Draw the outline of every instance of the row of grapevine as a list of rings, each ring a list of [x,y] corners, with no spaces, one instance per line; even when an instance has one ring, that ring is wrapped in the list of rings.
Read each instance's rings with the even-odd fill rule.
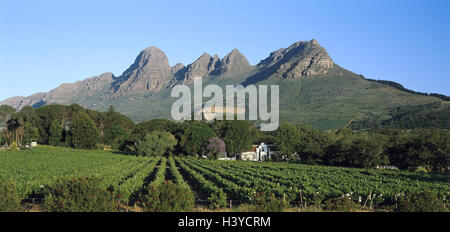
[[[209,180],[221,187],[227,194],[230,199],[238,200],[247,201],[251,199],[255,192],[253,189],[239,185],[227,179],[223,178],[220,174],[213,172],[194,164],[190,159],[185,159],[185,163],[191,168],[202,174],[204,176]]]
[[[226,173],[242,177],[246,177],[250,180],[254,178],[265,180],[272,183],[280,184],[280,188],[289,188],[302,190],[304,200],[312,202],[316,198],[332,198],[339,197],[344,195],[351,196],[356,200],[367,199],[371,194],[371,198],[377,197],[378,202],[384,202],[389,203],[394,201],[400,195],[410,192],[419,192],[425,190],[436,193],[444,199],[449,197],[449,183],[445,181],[440,181],[439,177],[434,181],[426,181],[431,177],[416,173],[411,174],[406,172],[387,170],[368,170],[362,169],[316,166],[282,163],[262,163],[240,162],[228,162],[203,160],[195,162],[201,163],[203,167],[214,167],[208,170],[217,169],[222,173]]]
[[[196,190],[200,198],[211,200],[215,206],[225,206],[227,198],[247,202],[251,199],[254,193],[263,191],[273,193],[279,197],[284,197],[288,200],[299,200],[301,191],[303,201],[311,203],[318,199],[326,199],[344,196],[351,196],[353,200],[375,199],[380,203],[392,204],[399,196],[408,193],[427,191],[436,194],[442,199],[449,199],[450,193],[450,183],[446,174],[412,172],[393,170],[381,170],[335,167],[319,166],[278,162],[262,162],[220,161],[192,158],[168,157],[170,158],[140,157],[116,154],[106,151],[77,150],[60,147],[40,146],[31,150],[16,152],[0,151],[0,181],[9,181],[14,183],[21,198],[26,198],[31,195],[42,192],[45,186],[50,186],[60,179],[66,179],[84,176],[95,176],[102,179],[102,187],[110,189],[121,195],[121,201],[128,201],[132,195],[148,184],[158,186],[166,179],[167,165],[175,184],[186,186],[186,191]]]
[[[274,194],[279,197],[283,197],[288,200],[293,200],[298,196],[298,192],[294,189],[285,187],[269,181],[258,178],[256,178],[252,175],[247,175],[242,173],[238,171],[228,170],[216,165],[212,166],[210,163],[198,160],[189,159],[189,163],[194,166],[192,167],[198,168],[204,171],[212,172],[220,176],[229,181],[228,186],[224,187],[225,190],[230,189],[246,188],[248,192],[240,191],[247,195],[231,195],[234,199],[242,201],[249,201],[253,195],[257,192],[269,192]],[[236,187],[236,185],[243,186],[241,187]],[[232,183],[230,186],[230,182]]]
[[[154,160],[152,157],[150,160],[143,162],[135,163],[137,162],[129,162],[126,166],[126,168],[118,173],[113,176],[117,176],[118,180],[120,181],[114,180],[115,181],[112,180],[106,182],[110,183],[108,187],[108,188],[113,189],[117,189],[122,185],[127,182],[131,179],[146,166]],[[128,164],[133,166],[128,167],[127,168]]]
[[[226,195],[222,189],[218,187],[212,182],[205,179],[202,174],[200,174],[196,171],[192,169],[184,163],[182,159],[178,158],[175,158],[176,163],[177,163],[186,175],[192,181],[196,188],[200,190],[212,203],[213,206],[218,207],[222,207],[226,205]]]
[[[175,163],[175,161],[173,157],[169,157],[168,161],[170,166],[170,171],[175,183],[177,183],[179,185],[188,186],[188,183],[184,180]]]
[[[152,173],[156,166],[159,161],[160,160],[155,158],[136,173],[135,173],[133,177],[128,179],[120,185],[118,187],[116,191],[116,192],[120,194],[121,201],[122,200],[127,201],[133,193],[136,193],[141,188],[144,183],[145,178],[147,178]]]
[[[151,185],[155,186],[155,187],[159,185],[165,180],[166,166],[167,159],[164,157],[162,158],[161,158],[159,167],[154,179],[151,183]]]
[[[103,179],[103,187],[107,188],[118,184],[137,170],[136,167],[141,167],[147,163],[152,158],[146,157],[138,157],[118,155],[114,155],[110,152],[102,151],[76,150],[68,148],[41,146],[31,150],[16,152],[2,152],[0,166],[0,180],[7,180],[15,183],[18,193],[21,198],[25,198],[34,193],[38,193],[46,186],[50,186],[55,183],[57,179],[68,179],[83,176],[96,176]]]

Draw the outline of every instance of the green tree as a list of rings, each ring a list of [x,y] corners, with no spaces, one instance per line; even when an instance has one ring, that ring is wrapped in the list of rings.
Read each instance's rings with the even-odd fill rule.
[[[115,112],[115,109],[113,105],[110,105],[108,111],[109,112]]]
[[[0,133],[0,146],[1,146],[5,145],[7,141],[6,142],[6,138],[4,134],[5,133]]]
[[[32,126],[25,126],[25,134],[23,140],[24,144],[28,144],[39,139],[39,130],[36,128]]]
[[[23,139],[25,132],[25,120],[23,116],[19,114],[13,114],[9,120],[8,119],[7,126],[5,132],[7,133],[8,141],[9,139],[8,143],[10,143],[14,141],[19,145],[23,144]]]
[[[323,158],[323,163],[327,165],[366,168],[373,168],[379,165],[384,165],[389,163],[389,158],[385,155],[384,146],[386,140],[387,140],[385,136],[377,134],[376,135],[372,135],[364,133],[360,134],[355,134],[344,131],[337,133],[338,140],[326,147],[325,155]]]
[[[143,140],[138,141],[136,145],[136,151],[138,155],[143,156],[162,156],[172,151],[177,142],[176,138],[169,132],[154,131],[149,133],[145,136]]]
[[[387,159],[384,158],[383,151],[382,140],[372,139],[364,137],[360,137],[353,140],[352,144],[348,150],[344,151],[346,154],[346,159],[345,166],[353,167],[366,168],[374,168],[378,165],[387,164]]]
[[[433,137],[433,132],[429,130],[420,130],[398,136],[396,136],[391,139],[391,143],[387,150],[391,164],[392,164],[400,169],[414,171],[420,166],[431,169],[431,166],[435,166],[437,164],[433,164],[434,157],[442,157],[441,153],[448,157],[448,141],[438,142],[438,136]]]
[[[180,149],[184,154],[191,155],[197,155],[201,153],[202,148],[208,140],[214,137],[217,137],[213,130],[209,127],[203,123],[194,121],[195,122],[191,122],[185,123],[184,122],[182,132],[180,138]]]
[[[205,145],[202,152],[203,154],[204,155],[210,159],[214,159],[214,160],[225,156],[226,150],[226,146],[224,142],[224,141],[219,138],[215,137],[216,138],[209,139]]]
[[[226,145],[226,149],[227,153],[231,155],[236,153],[240,153],[245,151],[251,149],[253,143],[252,130],[252,126],[251,122],[242,120],[234,120],[230,121],[225,121],[224,125],[222,129],[223,139]]]
[[[328,146],[326,152],[325,156],[323,158],[323,162],[325,165],[338,166],[345,166],[346,164],[347,155],[347,151],[351,150],[352,142],[353,144],[354,137],[352,133],[348,133],[348,131],[341,131],[337,133],[336,134],[336,141]]]
[[[283,122],[278,129],[276,134],[275,143],[281,154],[287,155],[292,157],[298,149],[299,143],[299,139],[300,133],[298,129],[295,125],[288,122]]]
[[[119,149],[119,148],[130,136],[130,135],[126,130],[119,126],[114,126],[107,130],[106,131],[104,137],[104,143],[112,146],[113,149]]]
[[[6,127],[6,123],[8,119],[8,117],[12,115],[12,114],[16,112],[16,110],[12,107],[8,105],[1,105],[0,108],[0,127]]]
[[[433,129],[424,130],[420,136],[420,137],[426,144],[428,154],[429,152],[429,156],[426,161],[428,170],[432,171],[447,172],[450,166],[450,131],[446,130]]]
[[[85,109],[81,106],[77,104],[72,104],[68,106],[67,109],[70,113],[72,115],[77,115],[77,114],[85,111]]]
[[[161,131],[165,131],[170,132],[174,135],[177,129],[178,129],[178,125],[174,122],[166,119],[150,119],[152,120],[148,120],[138,123],[140,124],[137,124],[133,132],[136,136],[141,137],[145,136],[148,133],[156,130]]]
[[[105,130],[107,130],[113,127],[117,126],[122,128],[126,131],[130,133],[134,130],[135,126],[134,122],[124,115],[118,112],[112,111],[111,110],[100,114],[104,118]]]
[[[56,120],[52,122],[49,129],[49,145],[57,146],[61,145],[62,141],[63,127],[61,126],[59,121]]]
[[[51,125],[55,120],[62,124],[64,122],[70,119],[70,116],[67,109],[67,106],[61,105],[52,104],[50,105],[46,105],[36,109],[36,120],[34,123],[39,130],[40,137],[38,142],[42,144],[49,144],[50,134],[50,129]]]
[[[298,154],[300,159],[303,163],[314,164],[323,164],[323,156],[325,155],[327,147],[331,144],[331,140],[330,136],[326,133],[315,129],[309,126],[303,126],[298,128],[298,137],[295,142],[295,138],[291,138],[294,140],[294,148]]]
[[[85,113],[81,112],[74,117],[70,123],[70,130],[69,134],[70,140],[70,146],[75,148],[86,149],[93,149],[97,147],[97,144],[100,140],[100,136],[98,131],[95,127],[94,123],[90,117]]]
[[[394,141],[388,149],[389,154],[392,161],[394,163],[400,168],[414,170],[418,167],[421,166],[425,168],[429,171],[436,171],[443,172],[448,171],[450,163],[450,132],[446,130],[432,129],[417,129],[405,135],[395,137]]]

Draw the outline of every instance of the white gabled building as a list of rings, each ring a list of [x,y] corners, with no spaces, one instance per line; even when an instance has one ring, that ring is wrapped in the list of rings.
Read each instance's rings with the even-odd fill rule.
[[[263,161],[267,159],[271,158],[271,154],[275,151],[274,146],[274,145],[262,143],[259,145],[253,145],[251,150],[238,154],[238,159],[246,161]]]

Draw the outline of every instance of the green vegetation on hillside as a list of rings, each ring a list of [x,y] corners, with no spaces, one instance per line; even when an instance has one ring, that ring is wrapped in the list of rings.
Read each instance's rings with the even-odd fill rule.
[[[450,104],[437,102],[423,105],[411,106],[402,106],[394,108],[389,112],[390,118],[388,119],[384,119],[379,115],[371,113],[367,114],[363,119],[354,122],[349,126],[353,129],[376,129],[384,127],[389,127],[403,129],[426,128],[433,128],[450,129]]]
[[[439,98],[445,101],[450,101],[450,97],[442,94],[434,93],[424,93],[415,91],[408,89],[407,89],[400,84],[395,82],[386,80],[382,80],[366,79],[366,80],[380,83],[386,85],[391,86],[397,89],[401,90],[405,92],[421,95],[426,96],[431,96]]]
[[[378,115],[384,120],[391,118],[390,111],[397,107],[422,105],[444,101],[433,95],[426,95],[405,91],[387,83],[371,81],[335,65],[327,74],[295,79],[261,79],[254,82],[255,86],[277,84],[280,89],[280,120],[303,124],[307,124],[323,130],[343,128],[350,120],[359,120],[372,113]],[[140,122],[150,119],[160,118],[171,119],[170,109],[172,105],[177,99],[170,96],[171,88],[165,88],[157,92],[142,94],[130,94],[116,98],[109,99],[106,94],[101,96],[92,96],[84,98],[80,105],[96,110],[107,111],[112,104],[117,111],[126,115],[135,122]],[[208,76],[203,79],[203,85],[215,84],[221,86],[225,92],[225,85],[233,85],[246,83],[247,78],[258,71],[257,69],[252,72],[231,77],[217,76]],[[192,83],[187,85],[193,90]]]
[[[392,109],[397,107],[409,105],[421,105],[441,101],[440,99],[407,93],[386,85],[374,82],[370,82],[358,75],[336,66],[325,75],[295,80],[265,81],[260,83],[274,84],[278,84],[280,89],[280,119],[284,121],[288,121],[300,124],[307,124],[323,130],[343,128],[350,120],[357,120],[369,113],[377,114],[384,119],[388,119],[392,116],[388,115]]]

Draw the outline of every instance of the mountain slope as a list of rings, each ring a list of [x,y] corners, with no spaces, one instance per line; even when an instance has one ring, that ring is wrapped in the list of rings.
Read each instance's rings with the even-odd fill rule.
[[[250,65],[244,55],[235,49],[221,59],[216,55],[203,54],[193,63],[186,66],[180,64],[170,67],[166,54],[156,47],[150,47],[141,51],[131,66],[120,76],[116,77],[111,73],[107,73],[70,84],[64,84],[47,93],[40,93],[27,97],[14,97],[1,102],[19,109],[27,105],[38,107],[45,104],[69,104],[76,103],[86,107],[98,110],[107,110],[111,104],[118,111],[125,114],[135,121],[141,121],[151,118],[170,118],[171,105],[177,99],[170,97],[171,87],[177,84],[186,84],[192,88],[193,76],[203,76],[204,85],[215,84],[223,87],[232,84],[254,85],[267,84],[276,84],[280,86],[280,119],[309,124],[321,129],[334,129],[343,127],[351,120],[360,119],[372,112],[388,120],[390,110],[395,107],[409,105],[420,105],[443,101],[438,98],[409,93],[385,84],[368,80],[335,64],[325,49],[315,40],[297,42],[288,47],[275,51],[255,66]]]

